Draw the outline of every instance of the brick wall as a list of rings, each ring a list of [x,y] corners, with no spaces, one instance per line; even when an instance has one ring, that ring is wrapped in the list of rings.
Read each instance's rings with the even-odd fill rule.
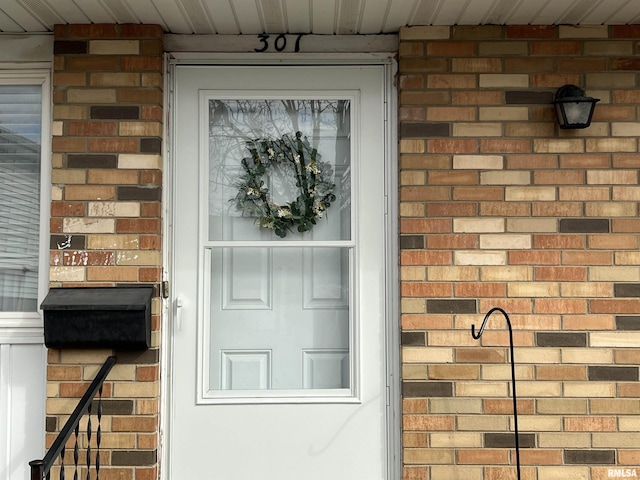
[[[640,31],[639,27],[484,27],[413,27],[400,31],[400,187],[403,354],[403,402],[404,480],[501,480],[513,476],[512,429],[507,337],[502,318],[493,316],[480,343],[471,338],[470,324],[479,324],[490,307],[501,306],[511,315],[515,333],[524,479],[605,479],[609,469],[640,466],[639,418],[640,308],[640,235],[638,171]],[[142,282],[156,284],[161,280],[161,201],[162,30],[156,26],[72,25],[55,28],[51,250],[50,280],[53,286],[110,285]],[[121,354],[105,388],[102,473],[107,478],[150,480],[157,477],[159,300],[154,300],[153,349],[141,354]],[[49,351],[47,421],[49,444],[109,351]],[[593,124],[588,130],[558,131],[550,103],[556,88],[573,82],[600,99]]]
[[[400,177],[404,480],[497,480],[515,478],[508,355],[508,334],[503,316],[492,316],[480,343],[471,337],[470,325],[479,326],[486,312],[496,305],[505,309],[513,321],[516,350],[523,478],[542,480],[571,479],[600,480],[608,477],[610,469],[628,468],[640,475],[640,383],[640,327],[639,178],[640,26],[589,27],[483,26],[479,27],[417,27],[401,29],[399,65]],[[590,129],[559,132],[551,102],[556,89],[571,82],[600,100]]]
[[[161,155],[163,83],[163,30],[157,26],[129,25],[60,25],[55,28],[53,90],[52,185],[50,279],[51,286],[109,286],[137,283],[159,285],[162,276],[161,227],[162,159]],[[159,326],[160,300],[155,296],[152,308],[152,349],[142,353],[117,352],[118,361],[108,378],[103,395],[101,478],[124,480],[149,480],[157,478],[158,415],[159,411]],[[52,442],[100,366],[111,351],[49,350],[47,396],[47,445]]]

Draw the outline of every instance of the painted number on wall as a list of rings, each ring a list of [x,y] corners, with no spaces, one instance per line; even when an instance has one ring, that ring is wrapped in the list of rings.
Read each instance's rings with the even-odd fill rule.
[[[274,36],[267,34],[259,34],[257,37],[261,45],[260,47],[254,49],[254,51],[259,53],[272,51],[283,52],[287,50],[287,46],[289,43],[289,52],[292,48],[295,53],[300,52],[300,41],[304,34],[290,35],[280,34],[274,37]],[[292,42],[289,41],[292,37],[296,39]]]

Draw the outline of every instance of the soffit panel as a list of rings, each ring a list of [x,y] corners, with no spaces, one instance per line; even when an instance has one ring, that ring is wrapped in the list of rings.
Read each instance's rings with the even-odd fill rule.
[[[291,33],[322,34],[363,34],[396,33],[401,26],[436,25],[527,24],[542,25],[565,24],[573,25],[626,24],[640,23],[640,1],[636,0],[410,0],[84,0],[80,2],[72,0],[2,0],[0,7],[0,33],[31,33],[52,31],[55,23],[139,23],[160,24],[168,33],[183,34],[268,34]]]

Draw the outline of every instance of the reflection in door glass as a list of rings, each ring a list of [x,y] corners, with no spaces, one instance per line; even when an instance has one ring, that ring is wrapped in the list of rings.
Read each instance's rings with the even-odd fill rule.
[[[226,99],[207,97],[208,127],[209,191],[208,231],[210,240],[350,240],[351,234],[351,101],[346,99]],[[280,161],[287,156],[291,161]]]
[[[232,390],[275,390],[350,389],[350,341],[349,248],[211,248],[210,336],[209,343],[209,391]]]

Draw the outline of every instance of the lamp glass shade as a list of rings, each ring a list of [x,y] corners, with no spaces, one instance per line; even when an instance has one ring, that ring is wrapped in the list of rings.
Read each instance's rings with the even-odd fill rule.
[[[584,96],[584,92],[578,87],[571,85],[567,85],[558,89],[554,102],[559,123],[560,128],[567,129],[577,129],[586,128],[590,125],[595,106],[599,99]]]

